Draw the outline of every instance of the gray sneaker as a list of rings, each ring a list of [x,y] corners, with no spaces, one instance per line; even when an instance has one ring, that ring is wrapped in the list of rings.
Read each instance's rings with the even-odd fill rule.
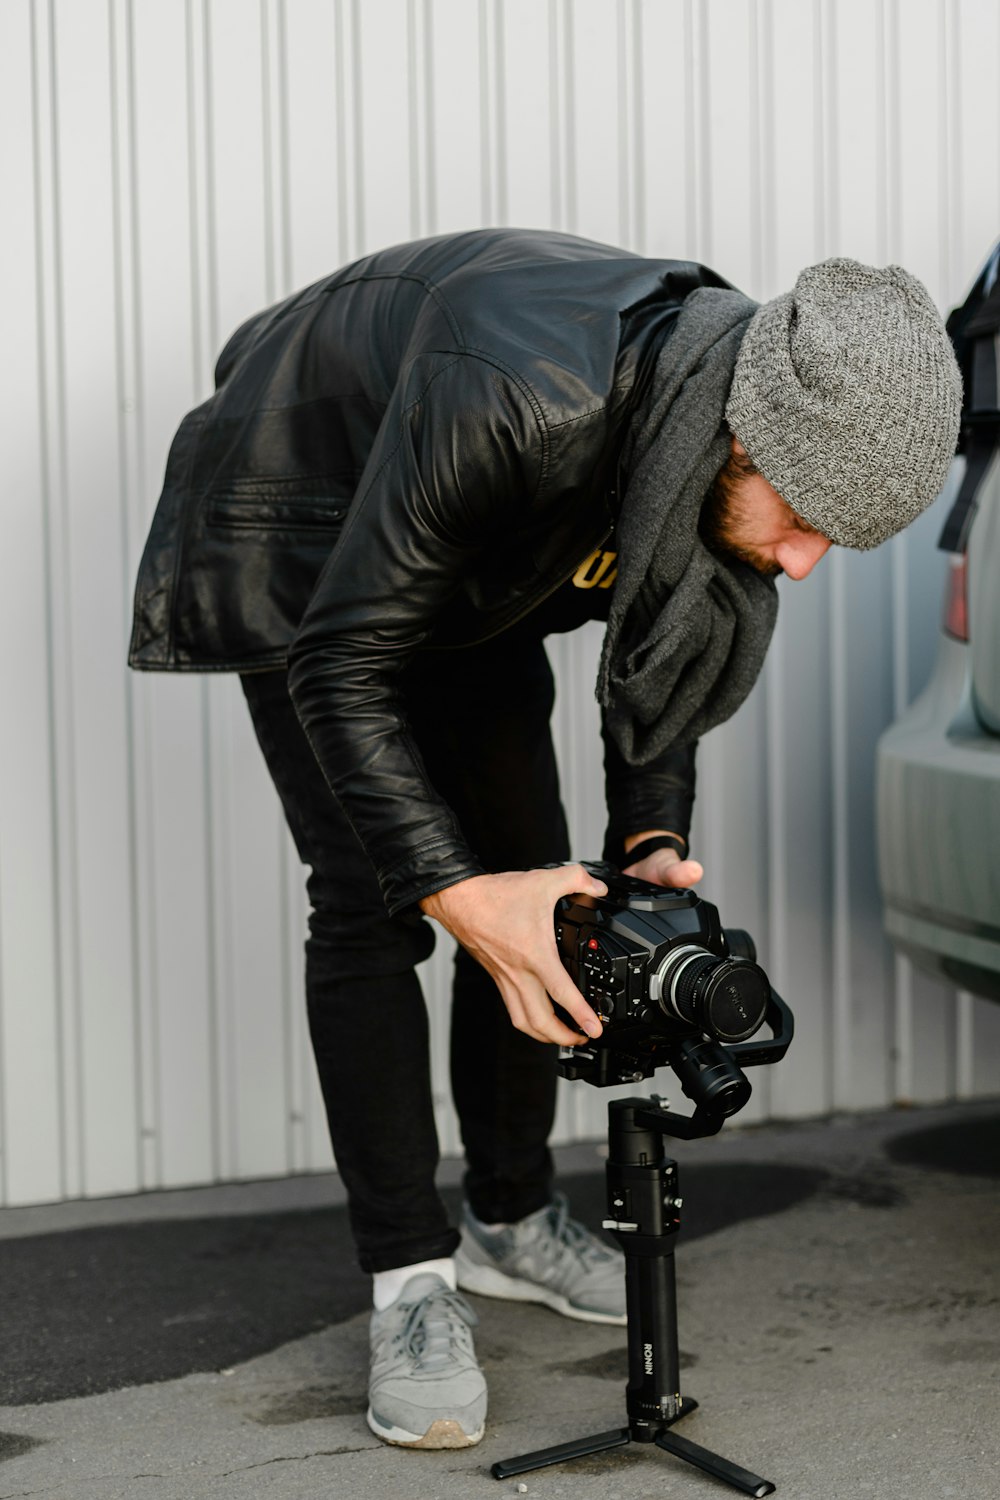
[[[565,1195],[556,1194],[551,1204],[511,1226],[491,1232],[474,1217],[466,1204],[463,1216],[462,1241],[455,1257],[458,1283],[463,1290],[486,1296],[540,1303],[574,1319],[623,1326],[626,1322],[624,1256],[569,1217]]]
[[[466,1301],[435,1274],[423,1273],[410,1278],[396,1302],[380,1312],[374,1312],[371,1321],[371,1367],[367,1422],[373,1432],[388,1443],[430,1449],[460,1448],[480,1442],[484,1432],[487,1402],[486,1380],[475,1358],[471,1330],[478,1320]]]

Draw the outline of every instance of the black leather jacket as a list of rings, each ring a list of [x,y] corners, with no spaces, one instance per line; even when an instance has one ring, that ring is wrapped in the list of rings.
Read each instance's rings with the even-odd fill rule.
[[[293,700],[325,775],[368,849],[391,913],[482,869],[426,776],[410,742],[394,684],[413,651],[460,648],[510,628],[568,578],[609,532],[616,503],[616,465],[630,415],[682,298],[698,286],[728,284],[702,265],[645,259],[621,250],[550,232],[491,230],[431,239],[386,250],[348,267],[245,323],[232,337],[217,363],[217,393],[185,419],[174,442],[137,583],[130,665],[149,670],[242,671],[287,667]],[[693,794],[693,751],[674,752],[642,770],[626,766],[612,747],[607,754],[610,849],[626,832],[664,825],[686,833]]]

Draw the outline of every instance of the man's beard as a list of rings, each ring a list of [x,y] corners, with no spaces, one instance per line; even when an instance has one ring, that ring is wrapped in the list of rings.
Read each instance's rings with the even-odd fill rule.
[[[740,543],[740,536],[751,519],[752,511],[740,495],[740,481],[757,472],[753,465],[741,454],[731,453],[713,483],[702,505],[698,527],[700,536],[710,550],[723,558],[736,559],[746,564],[765,577],[774,578],[783,571],[779,565],[753,548]]]

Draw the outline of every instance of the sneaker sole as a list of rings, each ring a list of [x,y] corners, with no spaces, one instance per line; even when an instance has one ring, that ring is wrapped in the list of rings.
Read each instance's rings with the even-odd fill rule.
[[[462,1290],[493,1298],[541,1304],[571,1319],[616,1326],[627,1326],[627,1314],[604,1313],[579,1307],[563,1295],[535,1283],[506,1275],[495,1268],[476,1264],[467,1259],[459,1248],[455,1257],[458,1287]]]
[[[367,1413],[367,1421],[370,1428],[381,1440],[394,1445],[426,1449],[454,1449],[472,1446],[481,1441],[485,1431],[485,1422],[471,1435],[466,1433],[459,1422],[453,1419],[434,1420],[423,1435],[411,1433],[392,1425],[384,1425],[375,1416],[370,1406]]]

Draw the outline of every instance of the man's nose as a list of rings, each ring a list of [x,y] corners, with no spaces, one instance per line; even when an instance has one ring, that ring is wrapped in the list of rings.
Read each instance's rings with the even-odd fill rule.
[[[786,575],[793,580],[800,581],[806,578],[832,545],[831,541],[817,532],[807,534],[799,533],[790,541],[780,545],[776,553],[776,560]]]

